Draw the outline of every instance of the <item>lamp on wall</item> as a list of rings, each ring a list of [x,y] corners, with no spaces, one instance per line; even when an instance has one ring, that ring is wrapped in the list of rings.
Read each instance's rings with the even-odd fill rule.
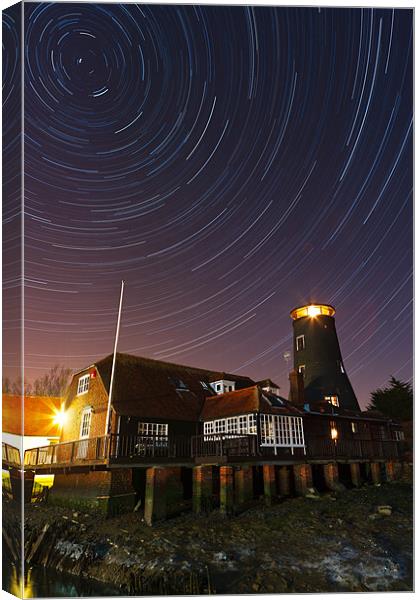
[[[67,419],[67,414],[64,408],[64,404],[62,404],[60,408],[61,409],[56,410],[52,418],[53,420],[53,424],[58,426],[61,429],[64,425]]]

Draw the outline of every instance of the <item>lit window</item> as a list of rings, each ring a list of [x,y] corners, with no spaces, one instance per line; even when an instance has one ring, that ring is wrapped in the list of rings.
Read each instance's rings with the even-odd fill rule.
[[[356,422],[352,422],[351,425],[352,434],[353,433],[357,433],[358,431],[358,427]]]
[[[303,378],[305,377],[305,365],[300,365],[298,368],[298,372],[302,374]]]
[[[81,421],[80,438],[85,438],[89,437],[91,421],[92,413],[92,409],[93,408],[90,407],[83,409]]]
[[[336,440],[338,437],[338,432],[336,424],[334,421],[331,421],[330,424],[330,432],[331,438],[332,440]]]
[[[78,383],[77,395],[82,395],[88,392],[89,386],[90,375],[88,374],[79,378]]]
[[[338,407],[339,407],[339,403],[338,396],[334,395],[336,396],[326,396],[325,395],[324,400],[328,402],[332,405]]]
[[[296,347],[297,351],[300,351],[304,349],[305,347],[305,339],[304,335],[298,335],[296,339]]]
[[[345,373],[344,367],[342,362],[340,362],[340,367],[341,373],[345,374],[343,373]]]
[[[138,422],[138,434],[144,436],[166,437],[168,434],[168,424],[164,423],[154,423]]]

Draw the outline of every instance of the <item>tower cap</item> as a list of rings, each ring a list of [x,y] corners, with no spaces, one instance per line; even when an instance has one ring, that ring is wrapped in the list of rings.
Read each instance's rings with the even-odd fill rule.
[[[335,313],[335,309],[332,305],[311,303],[311,304],[306,305],[294,308],[290,313],[291,319],[295,320],[299,319],[303,317],[310,317],[312,318],[321,315],[333,316]]]

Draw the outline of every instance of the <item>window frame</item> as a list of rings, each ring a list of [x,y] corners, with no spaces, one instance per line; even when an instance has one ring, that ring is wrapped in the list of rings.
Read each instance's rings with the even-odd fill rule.
[[[79,439],[85,439],[89,438],[92,421],[93,408],[90,406],[84,408],[81,414],[80,426],[79,435]]]
[[[303,334],[296,336],[296,350],[297,352],[301,351],[305,349],[305,335]],[[302,345],[303,346],[299,347],[299,342],[302,341]]]
[[[164,438],[168,437],[168,423],[148,422],[139,421],[137,424],[137,435],[144,437],[151,437]],[[142,427],[143,431],[140,430]]]
[[[88,393],[90,384],[90,373],[89,373],[79,377],[78,382],[77,392],[77,396],[81,396],[87,393]]]

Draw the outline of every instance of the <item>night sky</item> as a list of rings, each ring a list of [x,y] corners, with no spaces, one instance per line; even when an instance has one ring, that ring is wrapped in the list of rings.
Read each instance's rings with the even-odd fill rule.
[[[385,384],[390,375],[412,381],[413,222],[412,123],[412,16],[411,10],[178,6],[59,3],[25,4],[26,45],[25,68],[25,356],[27,377],[31,381],[57,363],[79,369],[112,352],[121,278],[126,284],[119,350],[158,359],[245,374],[256,379],[270,377],[280,384],[283,396],[288,392],[286,352],[292,350],[290,309],[310,301],[334,304],[344,363],[362,407],[367,404],[370,391]]]

